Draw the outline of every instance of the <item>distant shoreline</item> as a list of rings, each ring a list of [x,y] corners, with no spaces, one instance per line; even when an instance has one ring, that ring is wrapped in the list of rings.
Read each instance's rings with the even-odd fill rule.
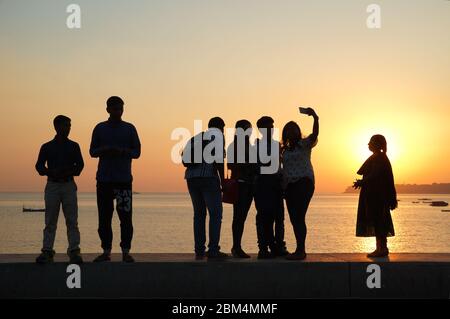
[[[434,183],[432,184],[396,184],[395,186],[398,194],[450,194],[450,183]],[[358,193],[360,190],[356,190],[351,186],[350,186],[343,192],[347,194],[354,193]]]

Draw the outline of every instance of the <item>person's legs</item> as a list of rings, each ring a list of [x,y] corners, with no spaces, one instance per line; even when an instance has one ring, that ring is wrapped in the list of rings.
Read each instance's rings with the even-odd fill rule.
[[[60,208],[61,204],[60,187],[59,183],[51,182],[47,182],[45,189],[45,194],[44,198],[45,202],[45,227],[43,233],[43,245],[42,252],[50,252],[53,256],[54,252],[53,249],[55,238]]]
[[[387,237],[384,235],[377,235],[376,238],[376,250],[373,252],[368,254],[367,257],[372,258],[381,257],[385,257],[389,255],[389,251],[387,245]]]
[[[261,209],[257,209],[256,216],[256,217],[257,238],[259,250],[262,250],[267,249],[267,242],[265,238],[263,214]],[[255,196],[255,203],[258,201]]]
[[[274,250],[275,252],[275,241],[273,231],[274,219],[273,210],[266,208],[268,207],[263,207],[258,211],[257,218],[259,225],[259,230],[261,233],[260,237],[262,240],[258,242],[260,252],[263,259],[264,256],[271,257],[275,257]],[[270,252],[269,254],[268,248],[270,248]]]
[[[217,254],[220,250],[220,237],[222,218],[223,209],[222,202],[222,197],[220,185],[220,182],[218,178],[203,178],[202,192],[209,214],[209,238],[208,251],[209,255]]]
[[[238,201],[233,206],[233,220],[232,224],[233,242],[233,249],[241,249],[241,242],[245,223],[253,198],[252,190],[252,186],[246,183],[239,183],[238,190],[239,194]]]
[[[284,207],[281,207],[275,211],[275,235],[274,233],[275,239],[275,243],[278,248],[283,248],[285,247],[284,234],[285,236],[284,219]]]
[[[266,176],[260,175],[257,179],[255,190],[255,197],[254,195],[256,210],[257,210],[256,219],[257,232],[258,242],[259,251],[260,251],[259,257],[263,258],[270,257],[268,251],[268,246],[273,247],[274,243],[274,239],[273,230],[274,219],[272,207],[271,202],[271,191],[268,185]]]
[[[297,244],[296,252],[305,253],[305,242],[307,231],[305,220],[306,215],[308,207],[314,191],[314,185],[310,179],[304,178],[297,182],[292,184],[288,185],[286,195],[286,201],[291,222],[293,226]]]
[[[283,196],[281,187],[277,184],[278,185],[274,185],[275,190],[274,191],[274,195],[273,199],[274,205],[274,230],[275,250],[277,255],[285,255],[288,253],[286,248],[286,244],[284,239],[285,235],[285,228],[284,224],[285,218],[285,213],[283,200]]]
[[[393,234],[393,227],[391,218],[389,208],[381,203],[377,202],[375,203],[371,203],[371,215],[372,219],[373,229],[376,239],[376,250],[366,256],[371,257],[385,257],[389,255],[389,251],[387,245],[387,237],[389,234]]]
[[[131,244],[133,235],[132,212],[132,187],[131,183],[122,183],[114,185],[114,197],[116,200],[116,208],[119,218],[120,222],[121,236],[121,241],[120,246],[124,254],[128,254],[131,248]]]
[[[267,250],[267,240],[265,239],[263,211],[264,210],[263,199],[262,189],[263,185],[260,176],[257,177],[255,188],[255,193],[254,197],[256,212],[256,222],[257,238],[259,250]]]
[[[380,242],[380,248],[383,253],[383,255],[388,255],[389,251],[387,245],[387,237],[385,236],[383,236],[379,238]]]
[[[97,201],[99,224],[98,232],[101,242],[101,246],[106,254],[111,253],[113,236],[111,223],[114,209],[114,197],[112,185],[109,183],[103,183],[97,182]]]
[[[80,234],[78,226],[78,216],[77,193],[77,187],[74,181],[64,183],[62,191],[62,207],[65,218],[67,230],[67,236],[69,245],[68,247],[67,254],[70,256],[74,254],[79,254],[80,250],[79,246],[80,242]]]
[[[289,216],[294,232],[296,239],[297,247],[298,249],[298,244],[301,240],[301,227],[300,204],[301,200],[298,193],[297,184],[288,184],[286,191],[286,204]]]
[[[205,254],[206,232],[205,226],[206,218],[206,204],[202,192],[200,185],[201,180],[198,178],[193,178],[191,179],[187,179],[187,184],[193,207],[194,212],[193,223],[194,234],[195,250],[196,255],[201,256]]]

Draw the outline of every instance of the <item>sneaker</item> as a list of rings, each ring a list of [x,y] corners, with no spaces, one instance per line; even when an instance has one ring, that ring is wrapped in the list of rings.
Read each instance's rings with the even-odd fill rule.
[[[106,262],[111,261],[111,257],[109,253],[104,253],[96,257],[93,261],[94,262]]]
[[[305,253],[307,252],[297,252],[297,251],[293,253],[286,256],[286,259],[289,260],[302,260],[306,259],[307,254]]]
[[[123,253],[122,256],[122,261],[126,263],[134,263],[135,261],[133,257],[128,253]]]
[[[231,251],[233,257],[236,258],[241,258],[245,259],[246,258],[251,258],[250,255],[249,255],[242,250],[242,248],[232,248]]]
[[[40,264],[44,264],[51,263],[55,260],[53,259],[54,255],[54,252],[50,251],[43,251],[36,259],[36,263]]]
[[[275,255],[267,249],[260,249],[258,253],[257,259],[271,259],[275,258]]]
[[[208,258],[209,259],[223,259],[228,257],[228,255],[227,254],[220,251],[216,251],[218,252],[207,252],[206,255]]]
[[[81,256],[79,251],[70,254],[69,261],[70,264],[76,264],[78,265],[83,263],[83,260]]]

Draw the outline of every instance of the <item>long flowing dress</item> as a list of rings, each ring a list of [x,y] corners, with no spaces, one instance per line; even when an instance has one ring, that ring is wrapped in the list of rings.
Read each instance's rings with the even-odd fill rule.
[[[359,199],[356,230],[356,236],[361,237],[386,237],[395,236],[395,233],[390,211],[391,207],[393,207],[397,200],[396,192],[391,164],[386,154],[381,153],[375,153],[367,159],[357,173],[363,176],[363,181],[360,193]]]

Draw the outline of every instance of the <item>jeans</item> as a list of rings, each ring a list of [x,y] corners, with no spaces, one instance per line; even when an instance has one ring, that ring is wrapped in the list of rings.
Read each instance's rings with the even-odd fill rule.
[[[280,199],[277,199],[277,201],[280,201],[279,207],[280,208],[275,210],[274,223],[274,231],[275,247],[279,249],[285,248],[286,244],[284,240],[285,234],[285,230],[284,219],[285,221],[284,207],[282,194],[280,194]]]
[[[233,206],[233,219],[232,224],[233,244],[233,248],[237,249],[241,247],[241,241],[244,229],[244,225],[253,199],[254,186],[252,184],[244,182],[239,182],[238,187],[238,198],[237,202]]]
[[[98,233],[101,240],[101,246],[104,251],[111,251],[112,247],[113,234],[111,225],[114,209],[114,200],[116,200],[116,209],[120,220],[121,238],[120,246],[123,252],[129,252],[133,235],[132,212],[132,183],[121,183],[97,182],[97,196],[98,218],[99,222]]]
[[[62,207],[66,223],[68,243],[69,243],[67,252],[69,255],[74,252],[79,252],[80,234],[78,226],[77,186],[73,180],[66,182],[54,182],[48,181],[45,188],[45,227],[43,233],[43,246],[42,251],[47,251],[52,252],[54,244],[59,214],[61,205]]]
[[[275,249],[285,245],[284,240],[284,209],[281,184],[278,175],[273,174],[271,175],[260,175],[257,177],[255,189],[255,204],[257,212],[256,219],[258,242],[259,249],[263,250],[268,248]]]
[[[209,242],[208,247],[210,253],[217,253],[220,249],[219,245],[223,209],[222,204],[222,197],[220,183],[219,179],[214,177],[196,177],[187,179],[187,184],[193,207],[194,213],[193,225],[194,231],[195,253],[200,255],[205,253],[206,233],[205,225],[206,221],[206,212],[208,209],[209,215]]]
[[[305,252],[305,243],[307,232],[305,220],[306,215],[309,204],[314,192],[314,184],[310,178],[302,178],[296,182],[288,184],[286,191],[286,203],[296,239],[298,252]]]

